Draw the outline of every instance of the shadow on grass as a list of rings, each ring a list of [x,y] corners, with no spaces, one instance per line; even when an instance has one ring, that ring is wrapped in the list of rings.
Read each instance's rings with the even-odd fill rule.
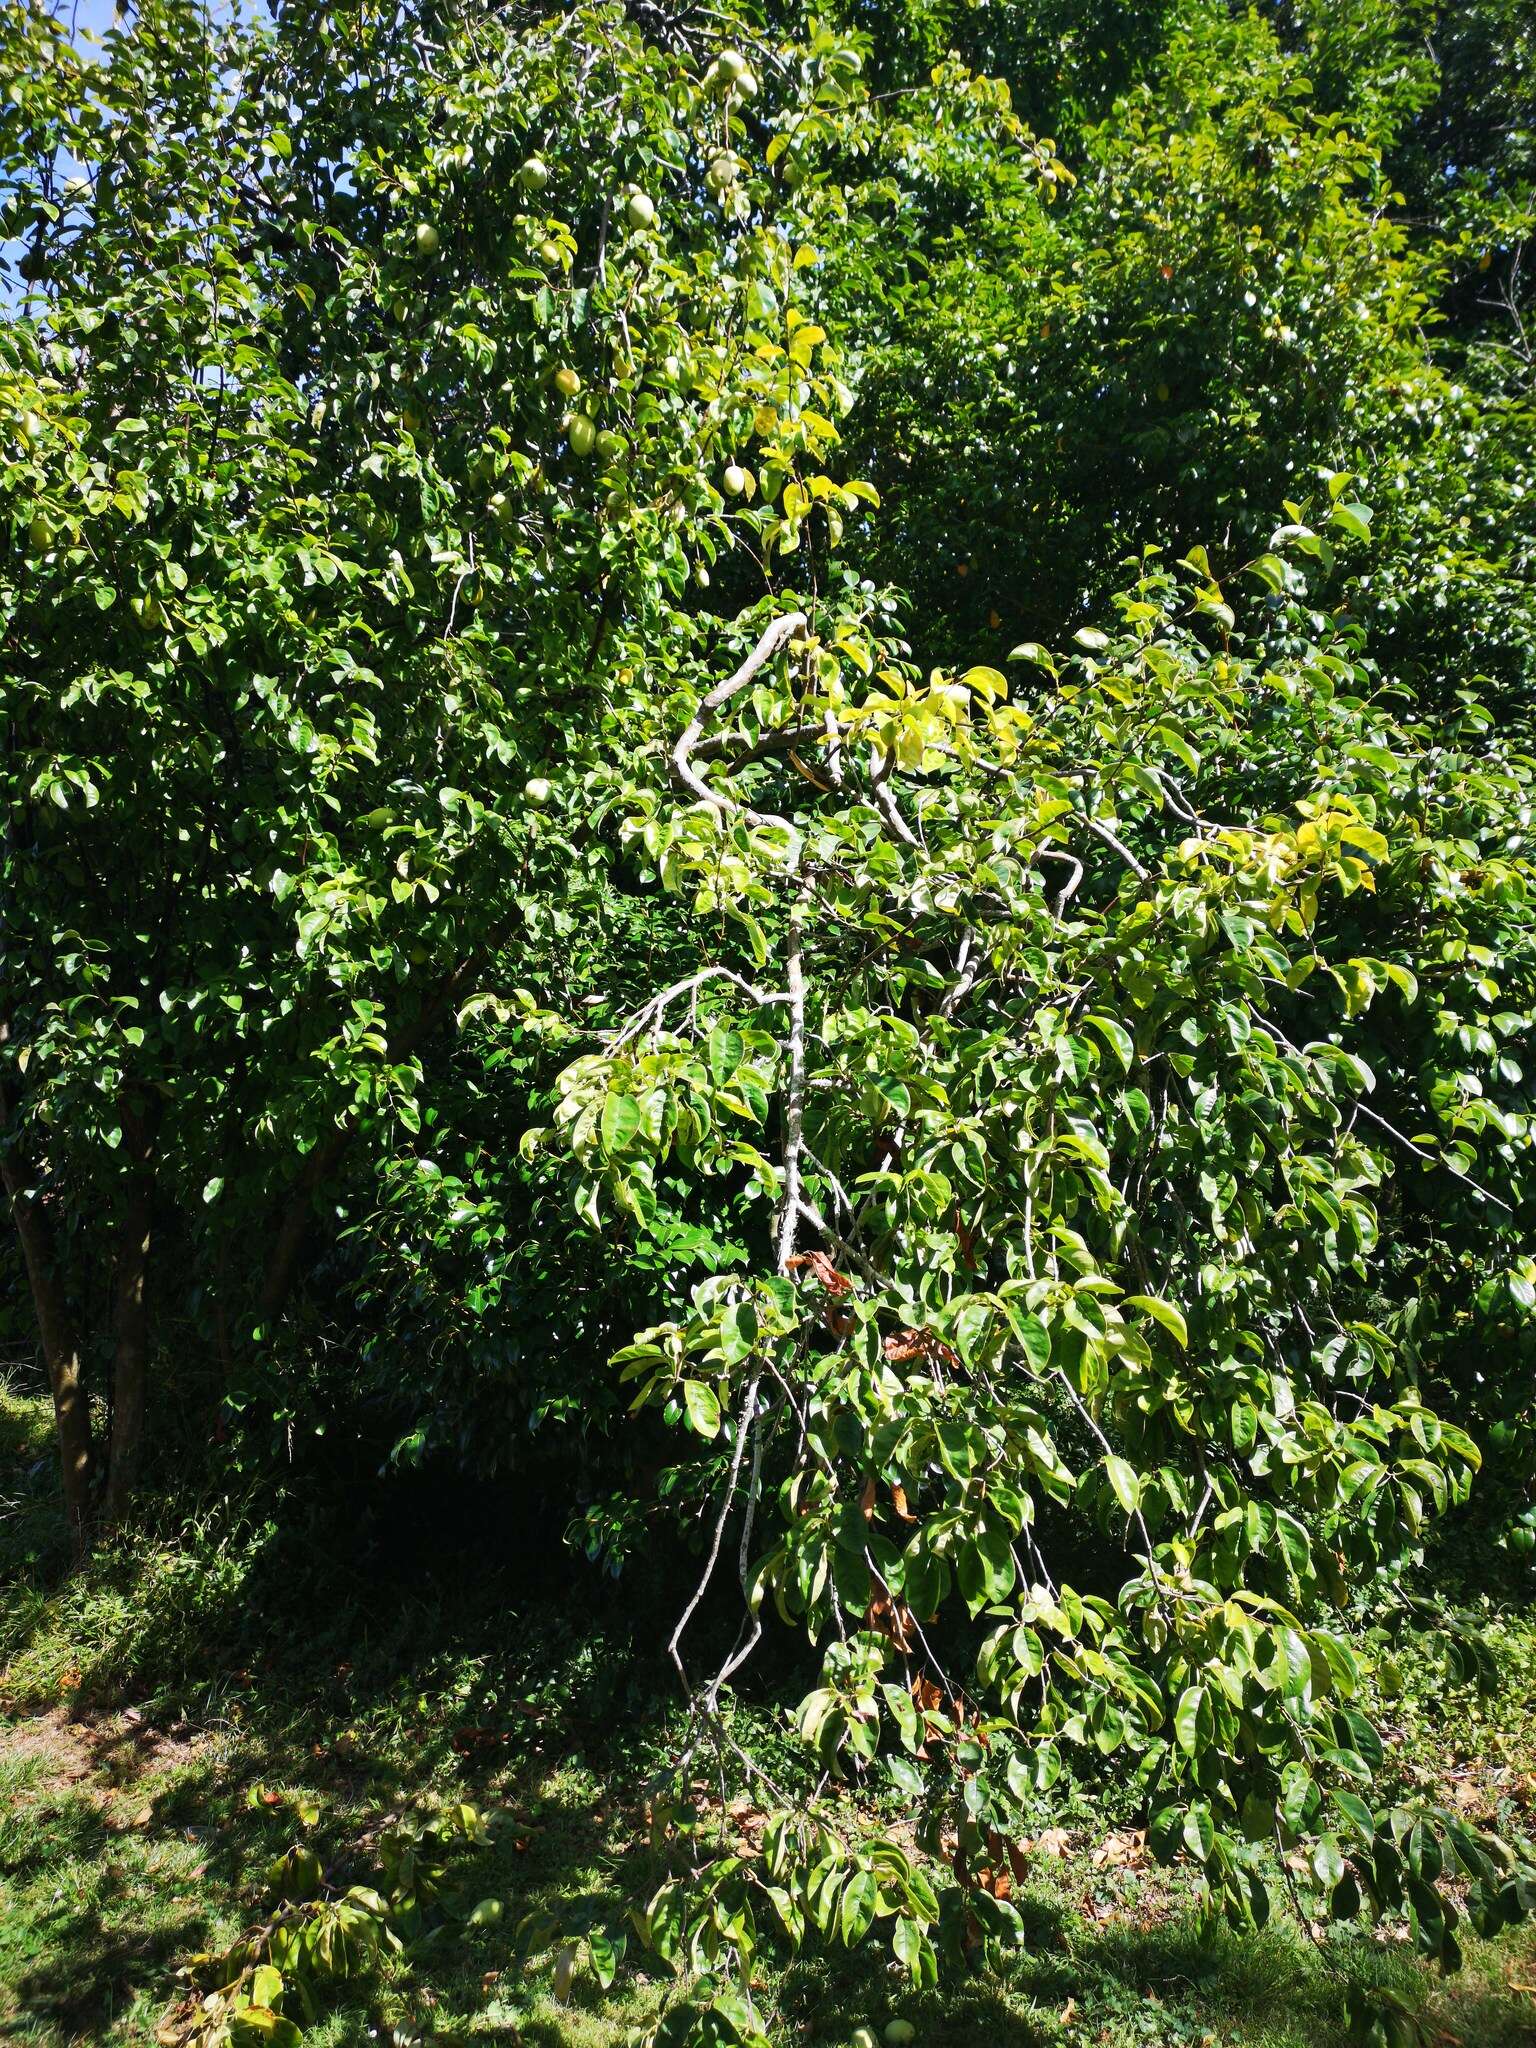
[[[81,2040],[144,2043],[190,1951],[227,1942],[259,1909],[263,1870],[296,1836],[291,1794],[314,1795],[322,1809],[312,1837],[333,1885],[373,1881],[376,1836],[389,1813],[467,1797],[501,1815],[491,1848],[464,1865],[459,1903],[499,1899],[503,1917],[486,1926],[449,1925],[360,2003],[336,2002],[321,2042],[361,2042],[375,2023],[443,2041],[517,2038],[535,2048],[606,2048],[661,2011],[669,1987],[631,1971],[606,1999],[588,1984],[561,2006],[507,1961],[520,1916],[575,1895],[644,1896],[660,1876],[643,1837],[646,1780],[671,1753],[679,1723],[661,1664],[656,1587],[600,1588],[573,1573],[554,1532],[517,1526],[490,1553],[463,1517],[446,1530],[426,1512],[419,1555],[409,1530],[381,1546],[364,1529],[339,1548],[304,1554],[259,1513],[124,1545],[69,1581],[24,1533],[30,1591],[7,1615],[3,1640],[24,1698],[57,1701],[59,1673],[69,1674],[88,1740],[93,1796],[43,1791],[24,1827],[0,1823],[0,2037],[56,2048]],[[1466,2048],[1533,2048],[1530,2005],[1499,1979],[1512,1951],[1469,1944],[1468,1974],[1440,1988],[1408,1956],[1356,1934],[1320,1952],[1288,1924],[1242,1939],[1207,1928],[1178,1889],[1100,1885],[1096,1903],[1121,1917],[1099,1921],[1084,1910],[1090,1879],[1062,1868],[1021,1894],[1026,1945],[1003,1981],[973,1979],[915,1996],[879,1948],[764,1960],[763,2005],[787,2039],[840,2042],[899,2013],[917,2025],[920,2048],[1203,2048],[1344,2048],[1343,1978],[1386,1985]],[[747,1709],[752,1738],[783,1778],[799,1767],[777,1722]]]

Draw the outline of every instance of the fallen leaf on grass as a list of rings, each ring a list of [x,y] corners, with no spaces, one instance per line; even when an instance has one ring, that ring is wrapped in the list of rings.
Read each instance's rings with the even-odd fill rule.
[[[1109,1834],[1090,1854],[1090,1863],[1096,1868],[1136,1867],[1145,1861],[1145,1836],[1143,1830],[1131,1830]]]

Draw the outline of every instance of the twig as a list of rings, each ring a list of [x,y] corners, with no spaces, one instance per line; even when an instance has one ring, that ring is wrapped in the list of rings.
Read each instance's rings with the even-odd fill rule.
[[[649,1000],[612,1039],[612,1048],[617,1050],[642,1031],[648,1023],[658,1023],[666,1008],[680,996],[695,993],[706,981],[723,978],[759,1007],[769,1007],[789,1000],[785,995],[764,993],[725,966],[711,966],[672,985]]]
[[[751,1379],[741,1410],[730,1472],[714,1530],[710,1548],[700,1580],[667,1645],[668,1653],[678,1672],[685,1694],[693,1696],[678,1647],[682,1636],[707,1591],[718,1562],[724,1531],[733,1503],[750,1422],[754,1412],[761,1376],[760,1371]]]
[[[783,1153],[783,1184],[777,1246],[777,1266],[781,1275],[789,1270],[789,1260],[794,1254],[798,1221],[804,1207],[801,1192],[801,1158],[804,1141],[805,1059],[805,990],[802,955],[804,902],[796,902],[788,921],[786,952],[786,976],[789,1010],[787,1049],[788,1066],[785,1107],[785,1135]]]
[[[675,777],[701,801],[723,817],[741,815],[754,822],[774,826],[787,832],[792,844],[798,844],[798,834],[791,822],[774,814],[756,812],[732,798],[713,790],[692,765],[692,755],[712,717],[756,676],[787,639],[806,624],[805,614],[795,611],[772,621],[738,669],[708,692],[673,749],[671,760]]]
[[[1079,820],[1085,827],[1113,850],[1141,881],[1147,881],[1150,872],[1125,845],[1112,830],[1100,820],[1086,813],[1078,814]]]

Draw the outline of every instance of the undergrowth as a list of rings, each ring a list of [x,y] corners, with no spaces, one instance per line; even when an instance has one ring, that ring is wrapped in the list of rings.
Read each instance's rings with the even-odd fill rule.
[[[390,1823],[468,1800],[491,1816],[489,1845],[456,1868],[440,1914],[366,1976],[337,1986],[304,2036],[310,2047],[515,2039],[544,2048],[608,2048],[664,2008],[673,1986],[656,1968],[622,1973],[608,1997],[578,1983],[564,2003],[516,1961],[516,1926],[539,1907],[646,1881],[648,1780],[670,1755],[681,1724],[647,1611],[631,1587],[601,1588],[551,1562],[542,1598],[502,1559],[450,1547],[405,1571],[368,1571],[366,1556],[300,1557],[258,1499],[224,1498],[191,1515],[163,1496],[136,1538],[67,1575],[57,1525],[45,1403],[18,1381],[0,1393],[0,2037],[36,2048],[151,2042],[189,1985],[181,1973],[196,1956],[219,1952],[272,1909],[271,1867],[293,1841],[297,1810],[330,1884],[365,1878]],[[1017,1898],[1027,1943],[1007,1975],[913,1993],[877,1954],[820,1952],[771,1960],[756,1987],[766,2016],[791,2040],[837,2043],[899,2015],[915,2025],[919,2048],[1328,2048],[1345,2043],[1349,1986],[1384,1986],[1425,2022],[1428,2038],[1490,2048],[1536,2043],[1536,1938],[1468,1943],[1466,1970],[1442,1982],[1399,1944],[1289,1918],[1241,1939],[1209,1923],[1186,1880],[1149,1864],[1128,1802],[1065,1776],[1051,1792]],[[1476,1820],[1524,1828],[1536,1790],[1536,1611],[1511,1600],[1479,1616],[1501,1662],[1499,1690],[1450,1694],[1405,1648],[1383,1722],[1406,1783],[1432,1786]],[[768,1708],[748,1697],[732,1731],[780,1778],[797,1768],[797,1744]]]

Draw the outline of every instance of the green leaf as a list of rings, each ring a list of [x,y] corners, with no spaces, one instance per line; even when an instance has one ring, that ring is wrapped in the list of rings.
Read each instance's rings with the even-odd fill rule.
[[[1198,1684],[1187,1688],[1180,1697],[1174,1716],[1174,1731],[1179,1746],[1191,1755],[1210,1744],[1214,1734],[1214,1713],[1206,1686]]]
[[[1029,1364],[1037,1372],[1044,1372],[1050,1364],[1051,1344],[1048,1331],[1039,1317],[1025,1310],[1012,1299],[1005,1299],[1004,1306],[1009,1322]]]
[[[1188,1346],[1188,1331],[1184,1316],[1178,1308],[1161,1298],[1144,1295],[1127,1295],[1122,1306],[1138,1308],[1171,1333],[1182,1348]]]
[[[728,1083],[741,1065],[744,1055],[744,1039],[739,1031],[718,1026],[711,1029],[708,1040],[708,1060],[711,1077],[717,1086],[722,1087]]]
[[[1115,1454],[1107,1454],[1103,1461],[1104,1469],[1115,1497],[1126,1514],[1133,1515],[1139,1507],[1142,1488],[1141,1478],[1127,1460]]]
[[[720,1431],[722,1418],[719,1402],[714,1392],[702,1382],[690,1379],[682,1381],[681,1389],[686,1417],[691,1428],[698,1434],[708,1440],[715,1438]]]
[[[867,1870],[859,1870],[850,1877],[842,1895],[839,1917],[839,1932],[844,1946],[851,1947],[863,1939],[873,1922],[880,1902],[879,1884],[873,1873]]]
[[[611,1093],[605,1099],[601,1121],[601,1137],[604,1151],[610,1155],[622,1153],[629,1149],[641,1127],[641,1114],[639,1105],[633,1096]]]
[[[1092,1013],[1084,1021],[1104,1038],[1116,1055],[1123,1072],[1129,1073],[1135,1062],[1135,1043],[1129,1031],[1120,1023],[1114,1019],[1099,1013]]]

